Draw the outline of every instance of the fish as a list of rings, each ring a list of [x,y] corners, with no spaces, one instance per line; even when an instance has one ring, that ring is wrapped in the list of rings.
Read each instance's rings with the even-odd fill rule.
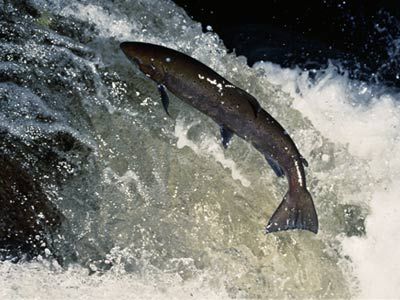
[[[269,233],[295,229],[310,231],[314,233],[318,232],[318,219],[313,200],[311,195],[307,189],[305,171],[304,169],[308,164],[285,129],[266,111],[262,107],[255,97],[230,82],[206,65],[186,54],[160,45],[136,41],[132,42],[122,42],[119,46],[127,58],[135,64],[142,73],[157,84],[164,110],[170,115],[168,110],[169,102],[168,91],[185,102],[214,120],[220,127],[222,147],[228,148],[233,136],[238,136],[250,144],[263,155],[270,166],[278,177],[286,177],[288,182],[288,190],[279,206],[272,215],[265,229],[265,233]]]

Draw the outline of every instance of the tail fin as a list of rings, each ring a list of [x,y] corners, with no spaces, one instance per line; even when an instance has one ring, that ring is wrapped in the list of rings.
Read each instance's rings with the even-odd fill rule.
[[[318,220],[312,198],[308,191],[306,189],[303,189],[292,192],[289,190],[281,203],[270,219],[266,228],[266,234],[273,232],[294,229],[308,230],[315,233],[318,233]]]

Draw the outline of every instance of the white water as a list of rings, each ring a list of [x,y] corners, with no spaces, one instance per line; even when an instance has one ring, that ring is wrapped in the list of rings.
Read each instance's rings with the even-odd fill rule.
[[[122,270],[114,270],[101,276],[89,276],[88,271],[77,266],[71,266],[67,271],[63,271],[57,266],[52,266],[47,263],[32,263],[21,265],[17,265],[8,262],[0,264],[0,269],[2,281],[2,287],[0,290],[0,299],[41,299],[45,300],[64,299],[174,299],[229,299],[224,290],[210,290],[208,285],[204,285],[200,277],[195,280],[183,282],[181,278],[176,274],[169,275],[164,274],[161,279],[151,275],[139,276],[128,274]]]
[[[63,6],[58,2],[40,3],[54,14],[83,20],[94,26],[93,41],[86,46],[96,53],[95,61],[135,83],[113,80],[109,96],[99,80],[102,71],[96,70],[93,61],[87,63],[97,83],[95,97],[82,99],[90,115],[96,135],[86,139],[85,129],[82,140],[86,144],[96,143],[96,157],[99,171],[91,177],[96,184],[80,199],[82,176],[65,187],[58,201],[78,237],[76,244],[82,257],[77,264],[72,264],[65,270],[46,261],[18,264],[0,263],[0,277],[3,283],[0,293],[0,299],[106,299],[128,298],[147,299],[221,299],[230,297],[295,298],[331,298],[335,297],[394,298],[400,293],[398,280],[399,264],[395,251],[399,241],[396,218],[400,205],[396,198],[398,187],[400,160],[396,160],[399,144],[400,110],[396,102],[398,95],[383,87],[374,87],[351,81],[344,75],[338,75],[332,66],[319,75],[316,83],[310,83],[307,73],[296,70],[286,70],[269,63],[258,64],[252,69],[247,67],[244,59],[229,55],[213,33],[202,34],[200,27],[170,3],[154,1],[116,2],[111,5],[75,2]],[[172,121],[164,117],[154,85],[136,74],[118,49],[118,43],[125,40],[140,40],[163,44],[185,52],[201,60],[258,98],[262,105],[286,127],[311,165],[306,171],[321,223],[321,230],[317,236],[304,232],[290,232],[264,236],[263,227],[285,192],[286,182],[277,180],[260,155],[244,142],[235,137],[228,150],[224,151],[218,141],[218,127],[205,117],[171,97]],[[93,202],[90,193],[99,198],[98,211],[85,211],[68,198]],[[89,275],[88,268],[97,271],[96,259],[112,268]],[[83,131],[79,122],[68,126],[68,132]],[[366,214],[366,236],[362,235],[362,220]]]
[[[335,143],[346,145],[351,153],[356,157],[367,161],[369,166],[368,173],[370,179],[358,197],[368,206],[369,214],[366,220],[366,236],[360,237],[342,238],[343,253],[349,255],[352,261],[356,276],[360,285],[360,293],[357,297],[373,299],[378,298],[397,299],[400,294],[400,257],[397,250],[400,245],[400,225],[398,221],[400,210],[400,130],[400,94],[394,92],[387,88],[376,86],[369,86],[364,83],[350,80],[346,75],[339,75],[332,65],[317,77],[317,82],[312,84],[307,72],[285,69],[270,63],[258,63],[254,66],[263,70],[270,81],[279,85],[295,99],[294,106],[300,110],[305,117],[309,118],[321,133]],[[350,181],[358,178],[349,178]]]

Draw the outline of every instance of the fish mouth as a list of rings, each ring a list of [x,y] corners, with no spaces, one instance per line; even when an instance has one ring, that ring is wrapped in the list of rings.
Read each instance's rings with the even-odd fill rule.
[[[144,43],[138,42],[120,42],[120,48],[127,58],[146,75],[154,80],[159,79],[161,80],[164,76],[164,73],[160,70],[158,70],[156,66],[151,62],[147,60],[150,60],[146,56],[141,54],[147,50],[143,47]],[[150,59],[152,61],[155,59]]]
[[[133,42],[123,42],[120,44],[120,48],[127,57],[130,60],[136,65],[139,67],[142,65],[143,65],[143,63],[138,56],[136,56],[132,55],[132,51],[134,53],[133,49],[134,50],[133,46],[136,44]]]
[[[138,57],[134,57],[129,54],[124,52],[125,55],[128,59],[129,60],[134,63],[134,65],[138,66],[138,68],[141,64],[142,66],[142,62]]]
[[[141,68],[143,65],[142,61],[138,58],[136,57],[132,57],[129,55],[127,55],[128,59],[133,62],[134,65],[140,69],[141,69]]]
[[[139,68],[142,64],[142,62],[139,58],[133,57],[131,59]]]

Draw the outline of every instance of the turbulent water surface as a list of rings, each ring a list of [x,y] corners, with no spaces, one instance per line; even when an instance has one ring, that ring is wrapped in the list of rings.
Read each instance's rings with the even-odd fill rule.
[[[176,298],[317,298],[398,297],[400,263],[393,253],[400,240],[397,223],[400,161],[396,157],[400,150],[399,135],[400,122],[399,95],[383,87],[350,80],[333,66],[313,73],[284,69],[269,63],[258,63],[252,68],[247,67],[244,58],[229,54],[213,32],[206,33],[181,10],[168,1],[39,1],[0,2],[2,16],[0,30],[0,132],[2,139],[1,154],[22,162],[42,191],[63,216],[62,224],[56,233],[48,233],[38,245],[40,255],[31,262],[0,262],[1,299],[47,299]],[[162,108],[156,86],[129,63],[119,48],[119,43],[127,40],[152,42],[173,48],[195,57],[253,95],[287,130],[310,165],[306,171],[320,220],[320,234],[293,231],[264,235],[264,226],[286,192],[287,182],[277,178],[259,153],[239,138],[234,138],[228,151],[220,146],[219,126],[172,95],[170,107],[172,118],[168,118]]]

